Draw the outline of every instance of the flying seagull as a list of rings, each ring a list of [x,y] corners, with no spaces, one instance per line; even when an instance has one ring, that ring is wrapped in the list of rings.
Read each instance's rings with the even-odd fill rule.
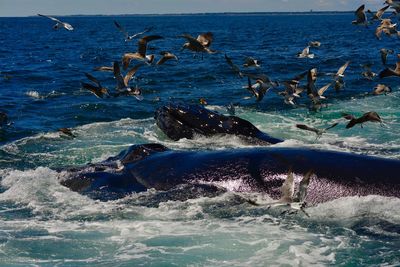
[[[74,30],[74,29],[71,24],[64,22],[63,22],[56,18],[50,16],[39,14],[36,15],[40,16],[45,17],[52,20],[56,22],[56,23],[53,27],[53,29],[57,30],[61,28],[65,28],[65,29],[70,31]]]
[[[370,121],[371,122],[380,122],[382,126],[383,124],[383,122],[377,112],[372,111],[364,114],[361,117],[357,118],[354,116],[350,114],[343,114],[343,117],[348,120],[351,121],[346,125],[346,129],[347,129],[351,128],[357,124],[361,124],[361,128],[363,128],[363,123]]]
[[[391,92],[392,92],[392,88],[389,86],[387,86],[383,84],[378,84],[378,85],[374,87],[372,94],[374,95],[378,95],[385,94]]]
[[[184,38],[188,41],[183,45],[181,50],[186,49],[190,50],[197,53],[207,53],[211,54],[212,53],[216,53],[216,51],[210,49],[210,47],[213,41],[213,33],[209,32],[201,34],[196,38],[195,38],[188,34],[180,35],[182,36],[179,36]]]
[[[127,42],[132,40],[136,37],[152,30],[154,27],[147,28],[141,32],[133,34],[134,35],[129,35],[129,34],[118,22],[114,20],[114,23],[118,30],[122,32],[123,33],[125,37],[125,41]]]
[[[147,49],[147,43],[151,41],[162,39],[163,39],[163,37],[158,35],[149,35],[151,36],[146,36],[138,40],[138,51],[134,53],[125,53],[123,56],[122,60],[123,64],[123,68],[126,70],[128,67],[132,59],[141,60],[148,64],[152,63],[154,59],[154,55],[146,55]]]
[[[298,58],[308,58],[313,59],[315,55],[314,54],[310,54],[309,48],[311,47],[309,46],[308,46],[301,51],[303,52],[299,52],[297,55]]]
[[[377,11],[375,14],[370,11],[372,10],[367,10],[368,13],[373,14],[373,17],[371,19],[372,21],[377,20],[381,20],[382,18],[382,16],[386,10],[391,6],[388,5],[386,6],[385,6]]]
[[[356,19],[357,20],[352,21],[352,24],[358,25],[362,25],[367,26],[368,22],[367,21],[367,17],[365,13],[365,5],[363,4],[355,11]]]
[[[379,73],[379,78],[382,78],[394,76],[400,77],[400,62],[399,60],[396,64],[396,69],[386,68]],[[398,58],[400,58],[400,54],[398,54]]]
[[[93,93],[96,97],[100,98],[104,98],[105,96],[109,96],[109,94],[107,88],[103,87],[99,81],[93,76],[88,73],[85,73],[85,76],[91,81],[96,85],[94,85],[82,82],[81,83],[81,84],[83,88],[88,90]]]
[[[143,100],[141,89],[137,86],[133,88],[129,86],[129,82],[133,76],[134,76],[137,71],[143,64],[138,64],[128,71],[124,78],[122,75],[120,69],[119,63],[116,60],[113,65],[114,69],[113,71],[114,73],[114,77],[116,78],[117,84],[116,86],[117,94],[116,96],[123,95],[128,95],[133,96],[139,101]]]
[[[397,29],[397,23],[392,23],[390,19],[383,19],[382,21],[381,19],[381,24],[376,28],[375,35],[380,41],[382,32],[389,36],[394,35],[400,36],[399,30],[398,32]]]
[[[245,60],[245,64],[244,62],[243,67],[260,67],[259,63],[260,63],[259,61],[251,57],[247,57]]]
[[[335,73],[334,78],[335,82],[334,80],[335,87],[334,87],[336,91],[338,91],[344,87],[345,83],[343,78],[345,77],[344,73],[348,66],[349,66],[350,62],[351,61],[347,61],[344,65],[340,67],[336,74]]]
[[[319,129],[302,124],[296,124],[296,127],[300,129],[313,132],[317,135],[317,139],[324,133],[330,129],[331,129],[337,126],[338,124],[339,123],[334,123],[334,124],[324,129]]]
[[[383,65],[386,65],[387,59],[388,54],[393,54],[394,52],[395,51],[391,49],[387,49],[384,48],[380,49],[381,58]]]
[[[365,71],[361,73],[363,77],[365,77],[367,79],[372,81],[377,75],[376,73],[375,73],[371,70],[372,64],[368,63],[370,64],[365,64],[361,66],[363,67]]]
[[[178,60],[177,56],[169,52],[165,51],[164,51],[160,53],[162,56],[160,60],[159,59],[157,63],[155,64],[157,65],[161,65],[165,63],[166,61],[174,59],[177,61],[178,61]]]
[[[243,75],[240,70],[240,69],[237,65],[233,63],[232,59],[226,54],[225,53],[225,57],[226,61],[231,68],[235,74],[237,74],[241,77],[243,77]]]
[[[308,45],[311,47],[320,47],[321,46],[321,42],[317,41],[310,41]]]

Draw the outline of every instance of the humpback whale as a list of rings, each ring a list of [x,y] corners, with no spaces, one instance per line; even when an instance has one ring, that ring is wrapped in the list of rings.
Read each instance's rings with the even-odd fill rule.
[[[171,150],[160,144],[145,144],[132,146],[118,155],[101,162],[84,166],[60,170],[60,183],[74,191],[90,196],[95,199],[106,200],[121,198],[133,193],[154,189],[160,191],[170,191],[185,185],[201,187],[205,190],[243,192],[261,192],[277,200],[282,197],[281,188],[286,179],[288,171],[293,172],[295,186],[299,187],[302,179],[306,173],[312,172],[304,200],[309,206],[347,196],[356,196],[377,195],[400,198],[400,160],[395,160],[341,152],[316,150],[304,148],[292,148],[270,147],[214,151],[177,151]],[[190,198],[197,198],[195,193]]]
[[[59,175],[61,184],[75,191],[96,199],[105,200],[122,198],[130,194],[154,189],[160,192],[176,192],[180,198],[197,198],[201,193],[210,192],[209,196],[228,191],[239,192],[259,192],[267,195],[276,200],[292,199],[297,187],[302,204],[313,205],[333,200],[341,197],[375,195],[400,198],[400,160],[388,159],[342,152],[318,150],[305,148],[261,147],[256,148],[213,151],[174,151],[160,144],[150,144],[134,145],[119,154],[102,162],[60,170]],[[225,116],[198,106],[171,104],[160,108],[155,113],[156,124],[172,139],[192,138],[195,133],[207,136],[220,133],[240,135],[256,142],[275,143],[282,141],[262,132],[249,122],[234,116]]]
[[[195,105],[175,104],[171,103],[156,110],[155,115],[156,124],[168,137],[175,141],[183,138],[192,139],[195,134],[209,136],[217,134],[233,134],[241,137],[250,143],[275,144],[283,141],[283,140],[269,136],[269,135],[261,131],[248,121],[235,116],[225,116],[216,112],[211,111],[199,105]]]

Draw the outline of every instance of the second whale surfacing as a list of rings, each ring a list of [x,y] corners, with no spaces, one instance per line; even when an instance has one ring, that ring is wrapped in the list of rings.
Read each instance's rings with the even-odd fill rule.
[[[299,183],[305,173],[312,171],[313,175],[308,186],[305,202],[309,205],[314,205],[343,197],[375,195],[400,198],[400,161],[341,152],[325,151],[301,148],[277,148],[272,147],[216,151],[177,151],[171,150],[159,144],[145,144],[132,146],[118,155],[99,163],[73,168],[65,169],[60,172],[60,181],[64,186],[93,198],[103,200],[108,200],[121,198],[136,192],[143,192],[149,189],[154,189],[160,191],[172,191],[185,185],[189,185],[194,193],[187,198],[197,198],[196,191],[192,189],[198,187],[203,191],[222,192],[226,191],[243,192],[257,192],[264,193],[274,199],[279,199],[281,195],[281,187],[287,177],[288,169],[295,174],[295,184]]]
[[[275,144],[283,141],[284,140],[272,137],[261,131],[248,121],[235,116],[225,116],[197,105],[189,105],[172,103],[168,105],[160,107],[155,113],[155,118],[157,126],[170,138],[175,141],[183,138],[192,139],[195,134],[207,136],[211,136],[217,134],[231,134],[239,136],[243,138],[249,143],[270,144]]]

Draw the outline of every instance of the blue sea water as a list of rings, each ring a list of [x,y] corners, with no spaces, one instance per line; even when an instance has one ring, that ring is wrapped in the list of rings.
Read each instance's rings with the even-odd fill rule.
[[[105,16],[61,17],[76,28],[73,32],[52,30],[52,21],[39,17],[15,18],[0,18],[0,110],[6,112],[13,124],[0,130],[0,266],[9,266],[282,266],[335,265],[353,266],[400,265],[400,199],[373,196],[345,198],[307,208],[310,218],[300,215],[287,216],[263,206],[256,207],[236,202],[234,194],[228,193],[216,198],[199,198],[183,202],[171,200],[153,208],[142,201],[154,191],[133,195],[118,201],[98,202],[73,192],[58,183],[56,168],[103,160],[134,144],[157,142],[174,149],[195,150],[231,149],[250,146],[236,137],[220,136],[211,138],[197,137],[193,140],[170,141],[156,126],[153,117],[156,108],[169,102],[198,103],[199,98],[205,98],[210,109],[226,113],[226,105],[234,103],[237,115],[248,120],[269,134],[286,140],[281,146],[302,146],[358,153],[400,159],[400,91],[398,78],[370,81],[361,76],[362,64],[373,63],[372,70],[378,73],[382,68],[379,50],[388,47],[398,53],[399,38],[385,36],[379,41],[374,36],[375,26],[363,27],[352,26],[353,14],[335,13],[331,14],[275,14],[144,16]],[[316,86],[321,87],[332,80],[332,74],[347,61],[352,61],[345,73],[346,88],[338,94],[331,89],[327,92],[327,106],[319,112],[310,112],[301,99],[297,108],[286,105],[281,97],[271,92],[258,104],[242,87],[248,82],[234,75],[225,62],[224,53],[228,54],[236,64],[241,65],[247,55],[261,60],[261,68],[251,71],[268,74],[274,81],[289,79],[310,68],[317,67],[320,74]],[[134,52],[137,48],[136,41],[126,42],[112,22],[116,19],[132,33],[154,25],[153,33],[165,38],[149,43],[149,52],[157,54],[165,50],[174,52],[180,60],[159,66],[146,66],[140,69],[133,81],[143,88],[144,101],[138,102],[132,97],[100,99],[80,88],[80,82],[85,80],[84,72],[89,72],[99,78],[104,85],[111,89],[116,85],[111,73],[94,72],[93,67],[111,64],[126,52]],[[183,33],[195,35],[209,31],[215,33],[212,47],[220,53],[195,57],[189,51],[179,51],[185,39],[178,37]],[[373,110],[380,114],[385,123],[384,127],[373,123],[347,130],[341,113],[351,113],[358,116]],[[324,128],[335,122],[341,123],[316,141],[315,136],[295,128],[296,122]],[[321,41],[321,47],[311,49],[315,59],[299,59],[294,56],[313,40]],[[374,96],[368,94],[379,82],[393,87],[393,92],[386,95]],[[77,138],[69,140],[56,131],[61,127],[71,127]],[[268,202],[268,196],[252,194],[261,203]],[[396,55],[389,55],[388,64],[393,66],[397,60]]]

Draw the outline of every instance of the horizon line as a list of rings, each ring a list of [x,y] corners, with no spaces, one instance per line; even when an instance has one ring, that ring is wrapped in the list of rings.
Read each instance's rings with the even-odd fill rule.
[[[269,14],[316,14],[339,13],[355,13],[351,10],[347,11],[318,11],[311,10],[307,11],[256,11],[252,12],[252,11],[237,12],[233,11],[225,12],[193,12],[171,13],[148,13],[126,14],[70,14],[66,15],[52,14],[45,14],[48,15],[62,17],[68,17],[91,16],[148,16],[173,16],[196,15],[239,15],[246,14],[250,15],[252,14],[256,15]],[[24,18],[35,17],[38,15],[30,15],[26,16],[0,16],[0,18]]]

